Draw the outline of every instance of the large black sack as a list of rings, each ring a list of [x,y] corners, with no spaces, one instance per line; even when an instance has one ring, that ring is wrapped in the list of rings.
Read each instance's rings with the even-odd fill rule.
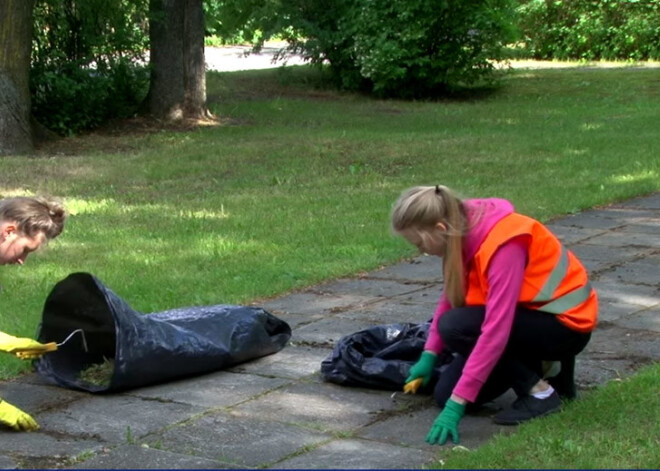
[[[217,370],[279,351],[286,345],[291,336],[291,329],[289,325],[261,308],[230,305],[217,305],[201,307],[188,307],[147,314],[143,314],[135,310],[93,276],[87,273],[73,273],[55,285],[45,302],[42,321],[37,337],[40,342],[60,342],[76,329],[83,329],[89,351],[85,353],[81,335],[75,335],[55,352],[46,354],[35,363],[36,371],[45,378],[65,387],[93,392],[106,392],[123,390]],[[114,366],[109,384],[93,384],[80,379],[80,373],[91,365],[103,363],[104,359],[114,359]]]
[[[342,337],[336,344],[332,352],[321,364],[321,375],[323,380],[341,385],[390,390],[402,390],[410,369],[419,359],[424,347],[430,325],[430,322],[418,324],[410,323],[397,323],[378,325]],[[435,384],[442,370],[453,357],[449,352],[442,352],[439,357],[433,375],[426,388],[422,388],[419,392],[429,392],[429,386]]]

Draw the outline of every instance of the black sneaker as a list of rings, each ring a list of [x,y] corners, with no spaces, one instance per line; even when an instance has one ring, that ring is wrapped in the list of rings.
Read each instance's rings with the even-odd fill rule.
[[[496,424],[505,425],[516,425],[534,418],[544,416],[552,413],[557,412],[561,409],[561,401],[556,391],[554,391],[547,399],[538,399],[531,395],[522,396],[515,400],[511,406],[495,415],[493,419]]]

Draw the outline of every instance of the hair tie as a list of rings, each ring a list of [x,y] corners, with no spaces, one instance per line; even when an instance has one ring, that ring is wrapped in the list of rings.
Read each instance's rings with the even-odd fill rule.
[[[441,190],[439,185],[436,185],[435,188],[435,193],[436,195],[440,195],[441,194]]]

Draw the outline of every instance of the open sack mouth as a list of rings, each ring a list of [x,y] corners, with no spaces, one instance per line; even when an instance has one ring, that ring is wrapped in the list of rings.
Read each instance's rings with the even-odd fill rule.
[[[45,302],[40,328],[37,337],[40,342],[60,341],[79,328],[85,333],[61,345],[56,351],[45,355],[35,362],[36,371],[45,378],[61,386],[97,393],[123,390],[218,370],[281,350],[291,337],[291,329],[288,324],[261,308],[222,304],[198,307],[187,307],[146,314],[138,312],[89,273],[73,273],[55,285]]]
[[[396,323],[376,325],[343,337],[336,343],[331,354],[321,362],[321,375],[324,381],[343,385],[397,391],[402,391],[411,368],[417,361],[423,351],[431,321],[424,323]],[[433,385],[441,373],[453,359],[453,355],[444,349],[437,360],[429,385]],[[421,392],[430,393],[432,388],[422,386]]]

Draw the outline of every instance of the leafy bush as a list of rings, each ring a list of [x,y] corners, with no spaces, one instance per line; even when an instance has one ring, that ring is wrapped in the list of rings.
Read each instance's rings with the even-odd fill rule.
[[[328,68],[336,82],[342,89],[363,90],[382,96],[421,97],[454,90],[463,87],[492,82],[495,77],[492,61],[502,58],[503,45],[514,39],[514,0],[400,0],[395,2],[383,0],[275,0],[268,2],[233,0],[221,0],[222,5],[217,11],[226,21],[220,20],[217,24],[232,25],[228,17],[243,17],[243,22],[234,23],[225,34],[236,35],[237,29],[250,30],[258,28],[262,36],[256,39],[257,49],[264,40],[276,35],[290,43],[287,51],[301,54],[315,64]],[[238,13],[230,16],[230,10]]]
[[[660,60],[660,3],[656,0],[521,0],[518,11],[520,28],[523,35],[523,47],[529,56],[538,59],[553,59],[566,60],[571,59],[594,60]]]
[[[372,82],[373,90],[378,95],[411,97],[424,96],[482,83],[492,82],[494,78],[494,69],[492,61],[501,59],[503,46],[514,38],[512,23],[513,13],[512,4],[505,0],[485,2],[481,0],[430,0],[395,2],[387,0],[368,0],[355,3],[352,19],[346,28],[352,38],[355,61],[361,76]]]
[[[30,79],[33,114],[40,123],[61,135],[72,134],[84,129],[94,128],[110,118],[130,116],[135,113],[147,90],[148,78],[143,63],[148,44],[147,23],[147,0],[119,0],[111,2],[103,0],[36,0],[34,10],[34,30]]]
[[[117,65],[102,71],[81,67],[76,64],[64,65],[32,71],[31,83],[32,111],[35,118],[46,127],[61,135],[69,135],[97,127],[112,118],[124,118],[132,116],[146,94],[149,81],[148,71],[144,67],[140,68],[121,60]]]
[[[253,13],[264,7],[264,3],[258,3],[251,0],[234,1],[218,0],[204,0],[203,5],[205,16],[205,31],[208,45],[210,37],[214,45],[235,44],[248,44],[256,41],[261,37],[259,29],[254,24],[258,17]]]

